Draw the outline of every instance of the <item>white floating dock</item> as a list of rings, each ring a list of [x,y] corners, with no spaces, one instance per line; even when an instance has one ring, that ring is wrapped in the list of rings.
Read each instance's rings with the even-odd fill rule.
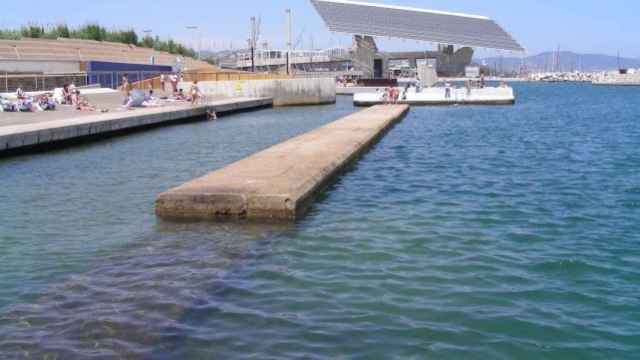
[[[426,88],[417,93],[415,88],[410,88],[405,97],[403,94],[404,90],[400,89],[400,96],[398,103],[402,104],[417,105],[511,105],[515,104],[515,94],[512,87],[487,87],[471,89],[470,93],[464,88],[451,88],[449,97],[445,88]],[[385,103],[384,94],[384,88],[380,88],[378,92],[367,92],[354,94],[354,104],[357,106],[370,106]]]

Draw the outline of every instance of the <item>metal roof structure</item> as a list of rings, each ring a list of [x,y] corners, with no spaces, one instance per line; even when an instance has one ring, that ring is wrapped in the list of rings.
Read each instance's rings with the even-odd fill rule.
[[[439,11],[345,0],[310,0],[331,31],[342,33],[407,39],[455,45],[524,52],[524,48],[493,20],[483,16],[472,15]]]

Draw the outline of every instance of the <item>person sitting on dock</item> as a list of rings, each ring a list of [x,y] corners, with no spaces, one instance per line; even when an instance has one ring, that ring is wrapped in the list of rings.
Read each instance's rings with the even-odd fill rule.
[[[25,95],[23,97],[17,100],[17,105],[18,111],[23,112],[32,112],[37,110],[37,107],[34,107],[33,100],[34,99],[30,97]]]
[[[71,98],[70,105],[77,106],[80,100],[80,91],[78,90],[74,90],[71,94]]]
[[[0,112],[14,112],[18,111],[17,105],[13,102],[8,100],[9,99],[4,99],[0,96]]]
[[[95,106],[91,105],[87,99],[83,97],[78,101],[76,108],[76,109],[80,111],[96,111],[96,110]]]
[[[174,95],[174,99],[180,101],[186,101],[187,99],[184,94],[184,93],[183,89],[179,89],[177,93],[175,94]]]
[[[37,100],[37,104],[39,107],[41,111],[52,111],[56,109],[56,107],[55,103],[51,97],[50,98],[49,94],[45,93],[45,94],[40,95]]]
[[[72,94],[70,90],[70,85],[68,84],[64,84],[62,90],[62,99],[61,104],[70,105],[72,104]]]
[[[22,84],[19,84],[17,89],[16,90],[16,98],[19,100],[24,100],[26,97],[26,95],[23,89],[22,88]]]

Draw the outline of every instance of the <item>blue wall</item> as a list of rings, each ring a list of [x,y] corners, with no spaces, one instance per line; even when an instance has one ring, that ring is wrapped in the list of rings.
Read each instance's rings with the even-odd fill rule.
[[[122,76],[127,74],[130,82],[136,82],[156,77],[163,73],[170,73],[173,71],[172,66],[139,64],[119,63],[95,61],[91,61],[87,63],[87,79],[88,85],[99,84],[104,87],[116,88],[121,85]]]
[[[147,71],[168,73],[173,71],[172,66],[156,65],[138,64],[118,63],[110,62],[92,61],[88,61],[87,64],[87,72],[92,72],[105,71],[109,72],[113,71],[124,72]]]

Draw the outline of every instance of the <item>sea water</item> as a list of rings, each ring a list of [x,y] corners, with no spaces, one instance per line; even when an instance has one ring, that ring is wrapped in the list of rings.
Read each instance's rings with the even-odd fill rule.
[[[416,107],[318,199],[306,217],[295,224],[261,225],[246,223],[171,223],[157,220],[152,212],[156,194],[354,111],[347,97],[330,106],[270,109],[204,122],[162,128],[52,152],[0,160],[0,354],[9,358],[95,358],[418,359],[635,359],[640,350],[640,89],[586,85],[516,84],[517,105],[492,107]]]

